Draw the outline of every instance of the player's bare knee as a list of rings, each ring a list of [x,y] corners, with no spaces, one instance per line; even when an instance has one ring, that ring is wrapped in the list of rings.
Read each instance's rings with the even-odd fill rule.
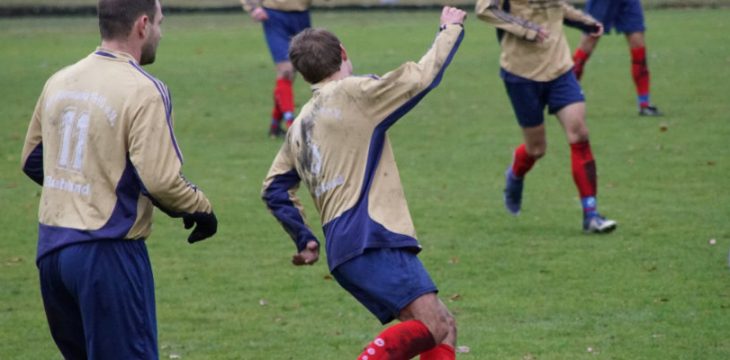
[[[280,78],[286,79],[290,81],[293,81],[296,73],[293,68],[287,67],[277,67],[277,77]]]
[[[546,153],[546,148],[545,146],[541,146],[539,147],[530,148],[526,149],[526,150],[529,156],[535,159],[539,159],[543,157]]]

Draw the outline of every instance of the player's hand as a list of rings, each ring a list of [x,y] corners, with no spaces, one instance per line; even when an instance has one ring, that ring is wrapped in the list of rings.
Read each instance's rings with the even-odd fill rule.
[[[215,215],[212,211],[208,213],[197,212],[193,214],[189,214],[183,215],[183,221],[185,229],[191,229],[194,225],[195,227],[187,239],[190,244],[203,240],[212,236],[217,232],[217,226],[218,222]]]
[[[550,31],[543,27],[540,27],[539,31],[537,33],[535,40],[539,43],[541,43],[547,40],[550,36]]]
[[[604,31],[604,28],[602,23],[598,22],[593,28],[594,31],[590,33],[589,32],[589,36],[596,38],[597,38],[603,35]]]
[[[317,241],[309,240],[307,244],[305,249],[296,254],[292,258],[292,263],[297,266],[306,265],[312,265],[318,261],[319,255],[319,245]]]
[[[464,21],[467,15],[465,11],[452,7],[448,6],[444,6],[441,16],[440,21],[440,25],[443,26],[450,24],[459,24],[463,26]]]
[[[268,15],[266,11],[261,7],[257,7],[251,11],[250,15],[252,19],[258,22],[262,22],[268,20]]]

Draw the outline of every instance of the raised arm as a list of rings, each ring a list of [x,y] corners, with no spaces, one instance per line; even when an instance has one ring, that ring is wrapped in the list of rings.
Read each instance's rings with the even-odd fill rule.
[[[464,35],[463,22],[467,13],[455,8],[445,7],[442,12],[440,30],[428,52],[417,62],[408,62],[381,77],[363,77],[355,84],[354,97],[361,101],[362,108],[369,112],[369,118],[376,122],[384,121],[389,126],[416,105],[429,91],[438,86],[445,71],[459,47]]]
[[[296,195],[301,179],[296,170],[287,143],[284,143],[276,157],[264,181],[261,195],[264,202],[273,215],[279,222],[292,239],[300,253],[306,251],[310,242],[316,242],[318,248],[319,243],[306,223],[306,219],[302,204]]]
[[[501,0],[479,0],[476,5],[475,11],[478,18],[495,26],[500,30],[508,32],[518,37],[531,41],[541,41],[547,37],[547,33],[538,25],[527,20],[511,15],[504,7],[504,2]]]

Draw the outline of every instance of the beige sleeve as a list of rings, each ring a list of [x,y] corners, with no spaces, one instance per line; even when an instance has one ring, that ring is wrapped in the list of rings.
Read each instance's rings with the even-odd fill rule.
[[[199,212],[210,213],[212,209],[209,200],[196,186],[185,179],[181,172],[182,162],[182,156],[176,143],[172,125],[172,114],[167,115],[170,110],[166,108],[159,94],[152,94],[143,99],[133,116],[128,135],[130,159],[149,196],[156,206],[171,216],[179,216]]]
[[[350,92],[356,92],[353,97],[357,99],[361,108],[369,114],[368,118],[375,122],[379,122],[389,117],[397,110],[402,108],[406,111],[411,108],[403,108],[411,101],[417,102],[426,93],[437,86],[445,69],[458,49],[464,33],[463,26],[455,24],[449,24],[439,32],[427,53],[417,62],[408,62],[379,78],[375,77],[363,77],[356,85],[356,89],[346,89]]]
[[[503,1],[499,0],[479,0],[476,5],[475,10],[478,18],[493,25],[499,29],[506,31],[519,37],[531,41],[535,41],[540,26],[527,20],[516,17],[506,12],[502,9]]]
[[[33,151],[42,141],[42,132],[40,119],[42,109],[43,97],[41,96],[37,103],[28,128],[23,147],[21,158],[21,168],[25,167],[28,158]]]

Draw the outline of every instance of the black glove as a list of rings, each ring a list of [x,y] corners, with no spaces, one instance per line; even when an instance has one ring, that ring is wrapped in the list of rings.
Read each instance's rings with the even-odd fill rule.
[[[215,215],[212,211],[209,213],[205,213],[199,212],[192,214],[183,215],[183,220],[185,229],[191,229],[195,224],[196,226],[188,238],[188,242],[191,244],[205,239],[214,235],[217,231],[217,226],[218,222]]]

